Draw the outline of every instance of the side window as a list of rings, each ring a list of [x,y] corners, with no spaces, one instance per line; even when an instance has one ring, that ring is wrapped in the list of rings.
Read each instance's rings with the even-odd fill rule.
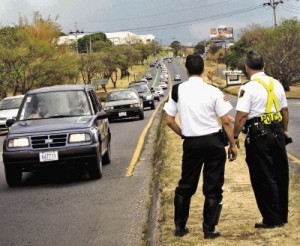
[[[88,93],[92,103],[93,108],[95,112],[100,112],[102,108],[101,104],[100,104],[96,94],[95,91],[91,90]]]

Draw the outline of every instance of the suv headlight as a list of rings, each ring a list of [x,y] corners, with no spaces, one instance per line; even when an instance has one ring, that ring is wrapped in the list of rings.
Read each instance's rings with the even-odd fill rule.
[[[25,137],[24,138],[20,138],[10,139],[8,142],[8,147],[11,148],[29,147],[29,139]]]
[[[69,137],[69,141],[67,142],[71,143],[86,142],[92,141],[91,140],[91,135],[87,133],[73,133],[75,134],[70,134]]]

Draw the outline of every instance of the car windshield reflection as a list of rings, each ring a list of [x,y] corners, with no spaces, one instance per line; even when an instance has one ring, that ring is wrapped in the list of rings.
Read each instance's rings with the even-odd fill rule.
[[[25,102],[21,110],[20,120],[50,118],[70,117],[77,116],[82,116],[91,115],[91,109],[89,108],[86,94],[82,91],[63,91],[57,92],[50,92],[34,94],[30,94],[26,97]]]
[[[107,95],[106,100],[107,102],[112,101],[127,100],[131,100],[138,99],[137,95],[132,91],[114,91],[116,92],[111,92]]]

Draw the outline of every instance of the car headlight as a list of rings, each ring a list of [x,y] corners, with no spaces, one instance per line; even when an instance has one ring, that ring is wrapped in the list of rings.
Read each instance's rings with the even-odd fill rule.
[[[113,110],[115,108],[112,106],[106,106],[105,105],[104,110]]]
[[[69,143],[87,142],[91,141],[91,137],[90,134],[86,133],[73,133],[75,134],[70,134],[69,137]]]
[[[8,142],[8,147],[11,148],[29,147],[29,139],[24,137],[25,138],[20,138],[10,139]]]
[[[136,103],[137,104],[131,104],[130,107],[133,108],[140,107],[140,104]]]

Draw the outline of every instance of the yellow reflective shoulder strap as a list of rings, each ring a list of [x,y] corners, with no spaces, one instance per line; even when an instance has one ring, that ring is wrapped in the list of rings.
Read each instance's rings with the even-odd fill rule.
[[[279,113],[279,105],[278,100],[274,92],[274,79],[270,77],[269,76],[270,82],[270,84],[268,85],[260,78],[254,78],[253,80],[259,83],[267,90],[268,94],[267,104],[266,107],[266,113],[270,113],[271,111],[272,104],[274,103],[274,105],[277,113],[278,111]]]

